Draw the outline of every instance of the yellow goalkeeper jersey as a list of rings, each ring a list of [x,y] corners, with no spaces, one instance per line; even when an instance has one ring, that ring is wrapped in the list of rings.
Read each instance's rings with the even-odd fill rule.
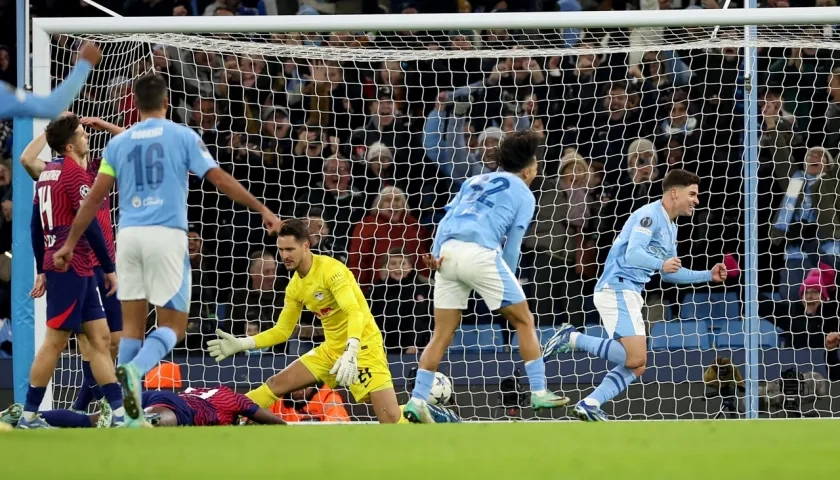
[[[265,348],[287,341],[290,337],[304,307],[315,314],[323,324],[325,340],[323,346],[339,354],[343,351],[348,338],[358,338],[363,345],[373,342],[381,343],[381,333],[375,322],[365,298],[353,275],[344,264],[330,257],[313,254],[312,268],[304,278],[295,272],[285,292],[285,303],[275,326],[253,337],[257,348]]]

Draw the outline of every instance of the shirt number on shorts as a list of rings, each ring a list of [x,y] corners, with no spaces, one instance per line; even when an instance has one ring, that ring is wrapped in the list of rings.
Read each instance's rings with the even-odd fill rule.
[[[372,379],[372,375],[369,368],[362,368],[358,370],[358,375],[359,383],[363,385],[363,387],[367,387]]]

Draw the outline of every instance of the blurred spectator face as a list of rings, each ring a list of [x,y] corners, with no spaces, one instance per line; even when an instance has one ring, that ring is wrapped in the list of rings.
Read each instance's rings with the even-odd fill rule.
[[[169,62],[166,52],[164,48],[158,48],[153,51],[152,56],[152,60],[154,68],[157,72],[168,70]]]
[[[627,91],[623,86],[616,86],[610,89],[608,97],[604,101],[613,118],[621,118],[627,109],[629,104]]]
[[[326,189],[342,192],[349,190],[350,184],[352,178],[350,174],[350,165],[348,161],[333,157],[328,159],[324,163],[323,175],[324,177],[324,185]]]
[[[594,68],[597,64],[597,59],[596,55],[592,54],[587,54],[583,55],[578,55],[576,65],[578,70],[584,71],[588,71]]]
[[[761,101],[759,106],[761,109],[762,115],[767,116],[776,116],[780,114],[782,107],[782,101],[780,97],[774,92],[768,91],[764,97]]]
[[[11,222],[12,218],[13,202],[7,199],[2,202],[2,211],[4,218],[7,222]]]
[[[11,180],[11,173],[9,168],[5,163],[0,163],[0,186],[6,186],[10,184]]]
[[[10,55],[8,49],[2,48],[4,49],[0,49],[0,70],[4,71],[9,69],[10,65]]]
[[[246,323],[246,335],[251,336],[252,336],[256,335],[260,333],[260,326],[258,322],[254,322],[250,321]]]
[[[384,61],[378,73],[379,73],[380,78],[384,84],[394,86],[399,86],[403,84],[404,76],[400,62],[396,61]]]
[[[392,160],[390,156],[386,154],[380,154],[368,160],[368,165],[372,173],[377,177],[382,176],[383,172],[387,172],[389,168],[392,164]]]
[[[400,281],[410,274],[412,270],[412,259],[408,256],[400,254],[392,254],[394,255],[389,255],[386,267],[387,267],[387,276],[396,281]]]
[[[306,220],[309,236],[310,247],[317,247],[320,243],[321,239],[329,234],[329,230],[326,224],[322,218],[317,216],[309,216]]]
[[[174,7],[173,12],[173,16],[187,16],[189,12],[188,11],[186,7],[182,5],[179,5]]]
[[[631,154],[629,158],[629,165],[633,178],[638,181],[645,181],[651,179],[657,162],[656,161],[655,153],[652,151],[645,151],[637,153]]]
[[[202,248],[203,243],[201,238],[198,233],[193,231],[188,233],[188,248],[190,260],[194,262],[200,260]]]
[[[384,99],[373,102],[371,108],[371,112],[377,119],[379,125],[383,126],[391,125],[395,119],[394,115],[395,109],[394,102],[391,100],[386,100]]]
[[[824,150],[820,148],[813,148],[808,151],[805,159],[806,165],[806,173],[813,176],[820,176],[830,165],[830,161]]]
[[[406,209],[406,199],[403,192],[399,189],[395,187],[386,187],[381,191],[380,196],[375,205],[376,214],[382,221],[389,222],[399,222],[405,217]]]
[[[277,242],[278,250],[278,254],[287,270],[291,272],[295,271],[302,261],[305,255],[309,250],[310,246],[308,239],[304,241],[298,242],[294,236],[279,236]]]
[[[271,255],[266,254],[253,260],[249,269],[249,273],[253,290],[269,291],[273,290],[276,277],[277,263]]]
[[[671,107],[670,116],[671,125],[674,127],[681,127],[685,125],[687,121],[688,117],[687,113],[688,109],[688,103],[685,101],[679,101],[673,103]]]
[[[285,113],[281,109],[276,109],[273,116],[263,123],[263,131],[267,136],[279,139],[287,138],[291,129],[291,125]]]
[[[562,181],[565,185],[569,185],[573,189],[585,188],[590,184],[589,174],[589,170],[583,162],[575,161],[564,165],[563,170],[560,172]]]
[[[214,16],[234,16],[236,15],[235,11],[227,7],[218,7],[215,11]]]
[[[474,48],[471,39],[464,35],[455,35],[452,39],[452,46],[454,50],[473,50]]]
[[[212,99],[201,98],[195,101],[191,115],[193,124],[199,126],[204,130],[214,130],[216,122],[215,103]]]
[[[809,287],[804,290],[801,301],[804,307],[805,307],[806,313],[811,314],[815,313],[820,306],[822,301],[820,289],[813,287]]]

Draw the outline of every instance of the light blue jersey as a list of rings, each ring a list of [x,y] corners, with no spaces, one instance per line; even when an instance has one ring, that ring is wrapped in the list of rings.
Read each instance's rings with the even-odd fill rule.
[[[69,108],[72,103],[78,96],[93,68],[91,64],[84,60],[80,60],[65,80],[46,96],[36,95],[13,87],[4,82],[0,82],[0,119],[10,119],[14,117],[23,117],[53,119],[60,115]]]
[[[677,226],[669,217],[660,200],[638,209],[632,213],[611,247],[603,272],[596,285],[596,292],[608,287],[614,290],[623,290],[630,289],[640,293],[653,274],[661,269],[665,261],[676,256]],[[663,280],[673,283],[695,283],[712,281],[711,271],[696,271],[682,268],[673,274],[662,274]]]
[[[187,215],[188,173],[202,177],[211,169],[218,166],[200,137],[189,128],[164,119],[153,118],[139,122],[126,131],[112,139],[104,150],[100,172],[115,177],[118,185],[120,214],[119,228],[146,226],[162,226],[187,231]]]
[[[449,240],[456,240],[476,244],[492,250],[503,251],[503,259],[512,271],[516,271],[523,237],[535,213],[535,196],[522,179],[515,175],[507,172],[494,172],[470,178],[463,183],[459,192],[446,208],[447,212],[438,227],[433,246],[432,255],[439,257],[442,244]]]

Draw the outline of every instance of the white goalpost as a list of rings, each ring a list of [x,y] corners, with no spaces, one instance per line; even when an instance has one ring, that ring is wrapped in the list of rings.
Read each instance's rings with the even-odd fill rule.
[[[570,322],[588,335],[605,336],[591,298],[599,267],[630,211],[659,198],[662,177],[670,168],[685,168],[701,176],[701,204],[694,216],[680,220],[679,253],[684,265],[700,270],[725,261],[732,277],[723,287],[672,285],[653,279],[645,296],[646,327],[650,337],[647,373],[604,410],[617,419],[698,419],[728,417],[829,416],[840,412],[827,378],[840,379],[840,358],[820,344],[826,333],[839,330],[835,268],[839,266],[840,176],[835,160],[840,152],[840,57],[836,48],[840,8],[705,9],[493,14],[32,19],[32,85],[35,93],[47,93],[72,66],[79,41],[95,41],[104,55],[72,111],[128,127],[138,119],[130,97],[132,79],[157,70],[170,84],[171,119],[187,124],[202,136],[221,165],[281,216],[306,218],[316,250],[345,261],[358,278],[384,336],[394,381],[401,400],[432,327],[432,286],[417,256],[430,250],[433,232],[447,202],[465,178],[496,169],[484,156],[507,132],[529,129],[540,134],[540,177],[532,184],[539,208],[526,236],[518,274],[532,306],[543,343],[561,323]],[[255,220],[198,181],[191,180],[189,207],[194,290],[187,338],[169,359],[181,369],[180,383],[149,384],[148,389],[223,383],[243,392],[255,386],[321,341],[318,319],[306,315],[289,345],[216,363],[203,350],[217,327],[243,336],[267,328],[277,318],[287,275]],[[514,330],[479,301],[472,301],[441,370],[454,381],[454,404],[467,420],[566,419],[565,412],[535,415],[522,406],[527,388]],[[593,389],[613,366],[577,351],[547,363],[548,384],[577,401]],[[67,408],[82,381],[74,343],[61,360],[45,403]],[[39,347],[46,324],[43,298],[12,313],[35,318],[34,339],[15,338],[15,354],[24,357]],[[351,418],[364,421],[376,418],[342,391]],[[91,137],[92,154],[99,154],[109,138],[98,132]],[[42,132],[46,122],[34,121],[33,136]]]

